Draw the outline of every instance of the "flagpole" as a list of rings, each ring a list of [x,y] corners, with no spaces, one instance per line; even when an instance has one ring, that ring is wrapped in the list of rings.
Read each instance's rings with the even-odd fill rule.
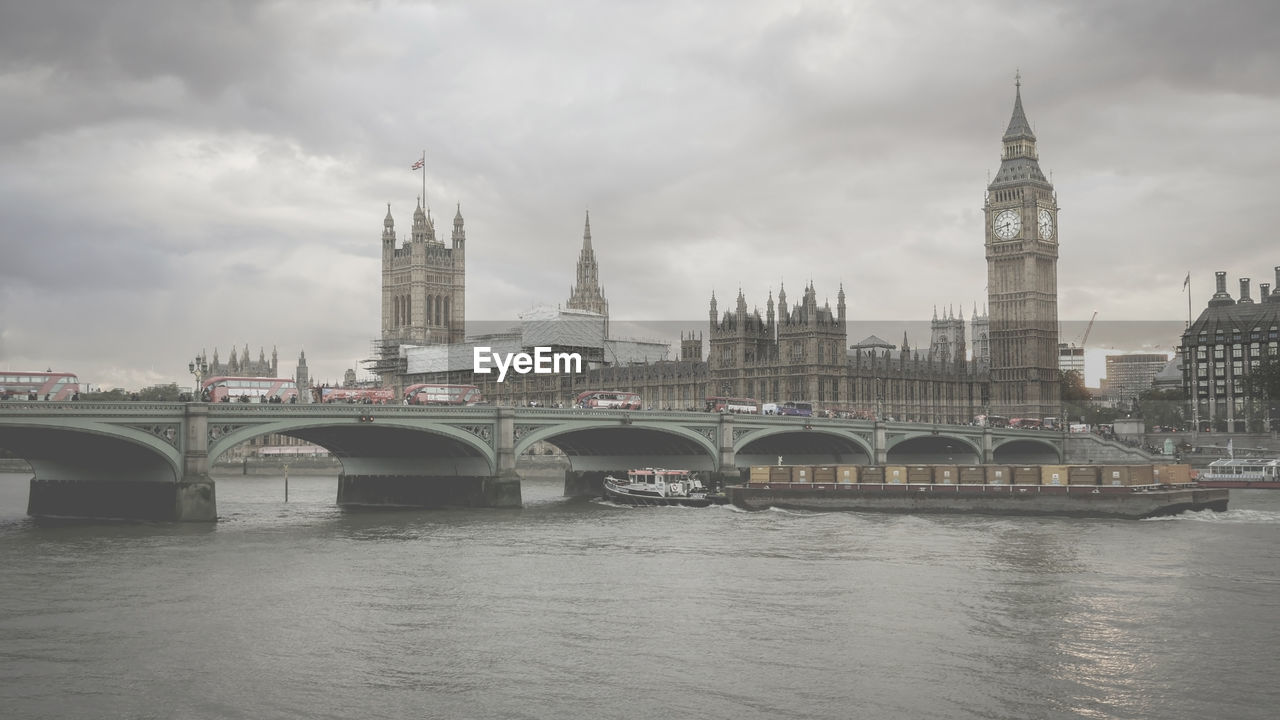
[[[1198,374],[1196,349],[1192,342],[1191,334],[1192,318],[1192,292],[1190,286],[1191,272],[1188,271],[1184,285],[1188,299],[1188,319],[1184,345],[1184,349],[1191,363],[1191,379],[1188,384],[1189,398],[1191,404],[1193,425],[1192,432],[1193,439],[1198,436],[1199,426],[1198,405],[1199,407]]]
[[[423,186],[422,194],[424,210],[425,212],[427,205],[427,200],[425,186],[425,149],[424,149],[421,156],[422,170],[422,188]]]

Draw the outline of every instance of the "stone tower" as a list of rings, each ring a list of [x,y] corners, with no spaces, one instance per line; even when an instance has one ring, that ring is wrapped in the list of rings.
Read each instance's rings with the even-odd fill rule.
[[[577,264],[576,283],[566,304],[566,308],[591,312],[603,315],[605,319],[605,335],[608,336],[608,304],[598,280],[598,267],[592,246],[591,239],[589,211],[587,212],[584,229],[583,244]]]
[[[376,344],[376,371],[385,376],[395,370],[400,345],[429,345],[462,343],[465,338],[465,232],[459,204],[453,223],[451,246],[437,239],[434,223],[429,211],[419,201],[414,213],[411,236],[398,247],[393,217],[388,204],[382,237],[382,292],[381,339]]]
[[[975,302],[970,324],[972,356],[976,372],[985,373],[990,369],[990,359],[989,318],[985,307],[983,314],[979,315]]]
[[[954,308],[948,307],[940,318],[935,307],[931,324],[931,335],[929,356],[932,361],[952,365],[963,364],[966,359],[965,342],[965,327],[962,308],[959,317],[955,316]]]
[[[685,361],[702,361],[703,332],[698,331],[695,336],[694,330],[688,333],[681,331],[681,343],[680,360]]]
[[[305,356],[305,351],[301,351],[296,367],[295,374],[295,383],[297,387],[299,395],[299,402],[307,403],[311,402],[309,371]]]
[[[988,187],[984,204],[990,336],[990,413],[1010,417],[1058,417],[1060,413],[1060,390],[1057,363],[1057,307],[1058,209],[1055,190],[1039,168],[1035,136],[1023,110],[1018,77],[1012,116],[1004,136],[1000,169]]]

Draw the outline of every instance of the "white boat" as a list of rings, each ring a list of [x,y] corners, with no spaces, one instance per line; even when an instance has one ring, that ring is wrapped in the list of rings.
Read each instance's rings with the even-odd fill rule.
[[[1207,468],[1200,471],[1197,480],[1201,486],[1210,487],[1241,488],[1267,488],[1280,489],[1280,459],[1225,459],[1213,461]]]
[[[701,507],[712,504],[716,500],[691,471],[656,468],[630,469],[625,480],[607,475],[603,482],[604,498],[618,502],[639,505],[680,505]]]

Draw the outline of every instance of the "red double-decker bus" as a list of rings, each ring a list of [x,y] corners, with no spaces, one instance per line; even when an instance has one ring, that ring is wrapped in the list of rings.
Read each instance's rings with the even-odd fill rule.
[[[722,412],[740,414],[755,414],[760,412],[760,406],[754,398],[737,398],[720,396],[706,398],[706,412]]]
[[[483,398],[479,388],[473,385],[427,384],[411,385],[405,388],[404,397],[405,404],[416,405],[444,405],[455,406],[474,405],[483,402]]]
[[[297,402],[298,391],[294,380],[286,378],[239,377],[219,376],[207,379],[202,385],[201,399],[206,402],[249,402],[286,403]]]
[[[327,387],[312,387],[313,400],[318,403],[377,404],[388,404],[394,402],[394,391],[388,388],[357,388]]]
[[[576,407],[591,409],[610,409],[639,410],[643,408],[643,401],[639,394],[632,392],[608,391],[587,391],[579,394],[574,402]]]
[[[77,376],[70,373],[52,372],[0,371],[0,399],[66,401],[78,397],[79,385]]]

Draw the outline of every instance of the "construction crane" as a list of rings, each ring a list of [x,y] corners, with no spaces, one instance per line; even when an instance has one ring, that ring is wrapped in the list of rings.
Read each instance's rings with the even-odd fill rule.
[[[1079,344],[1080,347],[1084,347],[1087,342],[1087,339],[1090,333],[1096,319],[1098,312],[1095,310],[1084,332]]]

